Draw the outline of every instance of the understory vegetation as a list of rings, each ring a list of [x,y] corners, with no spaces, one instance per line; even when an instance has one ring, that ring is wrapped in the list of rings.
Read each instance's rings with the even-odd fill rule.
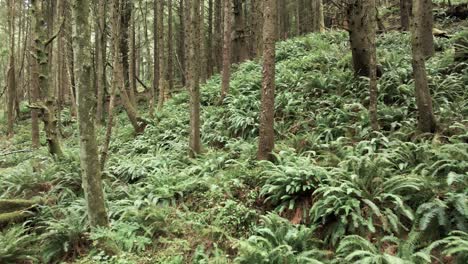
[[[15,224],[0,221],[0,263],[190,263],[468,263],[468,64],[453,61],[453,39],[436,39],[437,53],[426,65],[440,132],[434,135],[417,133],[416,105],[413,86],[409,34],[391,32],[380,36],[377,41],[379,62],[384,74],[379,80],[378,112],[380,132],[371,131],[368,111],[368,80],[354,77],[346,32],[335,31],[308,35],[278,43],[276,63],[276,146],[273,161],[256,161],[262,69],[259,61],[250,61],[234,66],[230,92],[223,106],[218,106],[221,76],[213,76],[202,88],[202,135],[204,154],[195,159],[188,159],[188,93],[174,93],[162,112],[158,112],[143,134],[135,138],[123,112],[119,113],[107,168],[104,173],[104,188],[111,225],[90,231],[86,218],[86,207],[81,186],[76,120],[70,120],[68,111],[62,111],[65,158],[58,160],[48,158],[46,146],[36,151],[0,156],[0,199],[19,199],[36,202],[22,211]],[[29,149],[30,126],[25,122],[17,130],[12,141],[4,144],[5,149]]]

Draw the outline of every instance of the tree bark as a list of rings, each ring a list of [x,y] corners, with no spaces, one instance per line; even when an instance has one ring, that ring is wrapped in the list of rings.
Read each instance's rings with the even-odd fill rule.
[[[96,98],[94,88],[91,84],[92,67],[91,46],[91,35],[89,22],[90,10],[90,0],[74,0],[74,11],[76,27],[76,46],[77,58],[76,65],[78,76],[78,95],[77,100],[78,104],[78,108],[80,143],[80,155],[82,174],[82,184],[87,202],[88,216],[91,227],[102,226],[107,226],[108,222],[103,191],[96,136],[95,131],[95,116]]]
[[[166,76],[168,88],[167,89],[167,94],[170,98],[170,95],[173,91],[174,82],[173,78],[174,78],[174,62],[173,58],[174,53],[173,40],[173,17],[172,19],[173,13],[172,9],[173,7],[173,2],[172,0],[168,0],[167,2],[168,6],[168,14],[167,21],[168,25],[167,44],[168,48],[167,67],[167,78]]]
[[[15,109],[17,97],[16,90],[16,79],[15,56],[15,1],[11,0],[7,0],[8,10],[8,18],[10,45],[9,54],[9,67],[7,77],[8,81],[7,90],[7,132],[8,136],[12,136],[14,132],[13,130],[14,126],[15,118]]]
[[[150,106],[149,113],[150,117],[153,117],[154,113],[154,107],[156,99],[156,93],[158,92],[159,88],[159,47],[158,41],[159,37],[158,32],[158,2],[155,0],[153,4],[153,34],[154,32],[153,39],[153,82],[152,86]],[[179,0],[182,1],[184,0]]]
[[[437,129],[437,123],[433,111],[431,94],[428,85],[427,75],[425,65],[425,61],[427,54],[426,44],[427,38],[424,37],[427,31],[427,26],[425,23],[427,14],[425,9],[427,6],[426,0],[416,0],[413,4],[412,16],[411,20],[412,24],[411,31],[412,29],[412,62],[415,85],[415,94],[419,117],[418,120],[418,125],[421,132],[428,133],[434,133]]]
[[[422,49],[423,54],[426,59],[434,55],[434,42],[432,30],[433,28],[433,23],[432,0],[414,0],[413,5],[413,12],[417,12],[413,15],[418,14],[418,21],[413,22],[419,33],[417,37],[421,39],[421,44],[420,48]]]
[[[412,6],[412,0],[400,0],[400,13],[401,27],[402,31],[409,31],[410,27],[410,17]]]
[[[377,70],[377,62],[376,39],[376,29],[377,25],[376,16],[376,5],[375,0],[367,0],[365,3],[365,13],[367,14],[369,23],[368,24],[368,29],[369,35],[368,35],[370,46],[369,66],[370,70],[369,95],[369,113],[371,126],[372,130],[377,131],[379,130],[378,117],[377,113],[378,95]]]
[[[159,1],[158,12],[157,16],[158,18],[158,24],[157,28],[158,36],[158,43],[159,65],[159,81],[158,88],[159,86],[158,101],[157,108],[159,111],[163,108],[164,102],[166,98],[167,82],[166,78],[167,76],[167,70],[165,58],[164,28],[164,1]]]
[[[275,42],[277,37],[276,34],[276,17],[277,13],[276,6],[276,0],[264,0],[264,15],[263,38],[264,47],[263,56],[263,75],[261,99],[259,141],[257,158],[260,160],[266,160],[271,158],[271,155],[274,148],[275,136],[274,130],[275,102]]]
[[[60,157],[64,155],[61,147],[58,130],[57,113],[57,104],[55,96],[55,92],[51,85],[49,78],[49,55],[48,46],[52,40],[47,38],[49,25],[46,22],[45,18],[46,12],[45,7],[40,0],[32,0],[32,22],[34,30],[34,56],[38,66],[37,77],[39,90],[44,94],[43,101],[33,106],[33,108],[41,109],[43,122],[50,155]]]
[[[232,53],[232,42],[231,38],[232,30],[232,1],[225,0],[224,3],[224,33],[223,31],[224,36],[223,47],[222,82],[220,102],[218,103],[222,104],[229,91],[231,73],[230,72]]]
[[[200,8],[203,3],[203,0],[194,0],[191,7],[192,13],[190,17],[191,19],[191,25],[189,31],[189,35],[186,40],[190,41],[189,58],[189,73],[187,79],[188,79],[190,96],[190,129],[189,156],[193,158],[201,153],[200,121],[200,94],[199,83],[200,71],[199,73],[200,65],[200,55],[197,51],[197,47],[201,40],[200,32],[200,21],[199,17],[200,13]]]
[[[349,32],[350,42],[352,53],[353,66],[354,70],[356,76],[369,76],[370,72],[369,64],[370,60],[370,55],[372,47],[368,37],[370,33],[369,30],[370,17],[366,13],[364,8],[365,0],[354,0],[354,2],[349,4],[347,11],[349,22]]]

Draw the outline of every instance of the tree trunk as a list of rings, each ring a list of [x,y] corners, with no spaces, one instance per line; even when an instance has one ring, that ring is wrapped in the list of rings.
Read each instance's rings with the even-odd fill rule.
[[[121,58],[123,69],[123,74],[125,89],[128,98],[131,105],[135,108],[136,106],[136,100],[134,92],[130,86],[130,76],[129,53],[129,41],[131,30],[130,24],[132,11],[132,4],[130,0],[120,0],[120,7],[121,25],[120,42]]]
[[[159,83],[158,85],[159,89],[157,110],[162,110],[166,96],[167,85],[166,74],[167,70],[165,58],[164,28],[164,1],[159,1],[158,13],[157,18],[158,16],[158,23],[157,30],[158,34],[158,38],[159,70]]]
[[[214,28],[215,34],[214,32],[215,40],[215,58],[214,58],[218,73],[222,71],[223,57],[223,18],[222,20],[223,7],[222,0],[215,0],[214,9],[215,9],[214,14],[215,12],[214,19]]]
[[[182,85],[185,86],[186,84],[186,64],[185,60],[186,56],[185,37],[185,25],[184,0],[179,0],[179,8],[178,12],[179,24],[179,30],[178,49],[177,60],[180,67],[180,76]]]
[[[12,136],[14,132],[13,128],[15,120],[15,109],[17,97],[16,92],[16,80],[15,57],[15,1],[11,0],[7,0],[8,10],[8,19],[10,40],[10,44],[9,67],[7,77],[8,81],[7,90],[8,91],[7,96],[7,135]]]
[[[232,42],[231,38],[232,30],[232,1],[224,0],[224,28],[223,55],[222,84],[221,95],[220,99],[220,103],[224,103],[223,102],[229,91],[231,73],[230,72],[232,53]]]
[[[191,8],[192,12],[191,16],[191,25],[189,31],[189,35],[186,40],[190,41],[189,58],[189,72],[188,77],[190,96],[190,137],[189,148],[190,146],[189,154],[192,158],[201,153],[200,123],[200,96],[199,81],[200,71],[199,73],[200,65],[200,55],[197,51],[197,47],[201,40],[200,31],[200,21],[199,17],[200,13],[200,8],[203,3],[203,0],[193,0]]]
[[[207,69],[206,68],[207,76],[209,77],[213,75],[214,60],[213,41],[213,0],[208,0],[208,29],[206,49],[207,51],[207,61],[206,65]]]
[[[426,70],[425,65],[425,59],[427,55],[425,47],[425,41],[427,40],[424,36],[427,31],[427,26],[424,22],[426,19],[426,0],[416,0],[413,4],[412,16],[411,20],[412,24],[412,62],[415,85],[415,94],[419,117],[418,121],[419,129],[425,133],[434,133],[437,129],[436,120],[433,111],[431,95],[429,90]]]
[[[275,52],[276,30],[276,16],[277,12],[276,7],[276,0],[264,0],[264,15],[263,38],[264,47],[263,56],[263,77],[261,98],[260,123],[258,153],[258,159],[263,160],[270,159],[274,146],[275,139],[274,126],[275,104],[274,106],[275,96]]]
[[[136,34],[136,11],[132,9],[129,28],[129,87],[131,100],[134,107],[137,107],[136,96],[135,97],[136,91],[136,84],[137,68],[138,62],[137,64],[137,59]],[[131,98],[133,93],[133,99]]]
[[[371,50],[370,51],[369,62],[370,74],[369,93],[370,97],[369,102],[369,113],[371,126],[372,130],[377,131],[379,130],[378,117],[377,113],[378,95],[377,72],[377,62],[376,39],[376,17],[376,5],[375,0],[367,0],[365,3],[364,12],[367,14],[369,23],[367,25],[369,34],[368,36]]]
[[[102,226],[107,226],[108,222],[104,198],[99,160],[97,143],[95,131],[95,104],[96,98],[94,88],[91,84],[92,67],[91,46],[91,35],[89,22],[90,10],[90,0],[74,0],[74,11],[76,27],[76,49],[77,55],[76,68],[78,75],[78,96],[77,100],[78,104],[78,108],[80,143],[80,157],[82,172],[82,184],[87,202],[88,216],[91,227]]]
[[[53,90],[49,78],[49,61],[48,46],[52,41],[52,39],[47,39],[49,25],[47,24],[45,19],[46,11],[40,0],[32,0],[32,22],[34,30],[34,55],[38,66],[37,77],[39,90],[44,94],[43,101],[33,106],[33,107],[41,110],[43,123],[48,145],[49,151],[51,155],[61,157],[63,153],[60,142],[58,130],[57,113],[57,107],[54,88]]]
[[[106,18],[107,0],[98,0],[97,6],[98,10],[98,16],[96,20],[97,28],[96,32],[97,40],[96,38],[97,48],[96,52],[97,84],[97,102],[96,117],[99,124],[101,124],[104,120],[104,98],[106,87],[106,76],[105,69],[106,61],[107,41]]]
[[[151,96],[152,97],[150,103],[149,115],[152,117],[154,114],[154,107],[156,99],[156,93],[159,89],[159,46],[158,37],[159,39],[158,30],[158,2],[154,0],[153,7],[153,31],[154,35],[153,36],[153,83],[152,87]],[[184,0],[179,0],[182,1]]]
[[[400,13],[401,27],[402,31],[409,31],[410,27],[410,22],[409,20],[411,12],[412,6],[412,0],[400,0]]]
[[[119,21],[119,27],[114,26],[114,30],[118,29],[120,32],[114,32],[113,37],[114,37],[113,41],[119,43],[114,43],[114,47],[118,46],[119,50],[114,52],[114,60],[118,60],[118,67],[117,71],[119,72],[118,76],[114,76],[113,78],[118,78],[119,82],[118,88],[120,93],[120,97],[130,122],[134,128],[135,134],[142,134],[147,124],[139,115],[136,107],[131,100],[132,100],[128,94],[127,82],[128,78],[128,55],[127,51],[128,45],[122,43],[127,43],[127,40],[121,40],[127,36],[128,28],[128,23],[121,21],[127,19],[127,15],[122,15],[118,10],[129,10],[125,3],[120,2],[120,0],[114,0],[113,13],[113,14],[120,17],[112,19]],[[123,0],[124,2],[129,0]]]
[[[174,52],[173,43],[173,20],[172,16],[173,16],[172,8],[173,8],[172,4],[172,0],[168,0],[168,14],[167,21],[168,25],[167,44],[168,48],[167,63],[167,78],[166,76],[168,86],[167,89],[167,93],[170,97],[170,95],[173,91],[174,81],[173,82],[174,74],[174,69],[173,56]]]
[[[370,72],[369,67],[371,48],[372,50],[371,44],[368,37],[370,33],[369,30],[370,16],[366,15],[364,7],[364,0],[354,0],[354,2],[348,5],[349,32],[350,42],[352,53],[353,66],[355,75],[360,76],[369,76]]]
[[[323,9],[323,4],[322,0],[312,0],[313,10],[314,14],[313,21],[313,31],[316,32],[324,32],[325,30],[324,16]]]
[[[426,59],[434,55],[434,42],[432,30],[433,29],[433,25],[432,0],[414,0],[413,4],[413,12],[417,12],[415,13],[419,15],[418,20],[419,21],[413,22],[416,28],[417,27],[419,32],[418,36],[421,40],[421,44],[420,48],[422,49],[423,54]],[[413,16],[417,16],[414,13]],[[415,11],[414,9],[419,9]]]

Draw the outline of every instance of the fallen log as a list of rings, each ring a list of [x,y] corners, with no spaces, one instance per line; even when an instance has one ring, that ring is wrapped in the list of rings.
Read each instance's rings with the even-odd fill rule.
[[[20,199],[0,199],[0,227],[11,223],[15,223],[23,220],[34,215],[34,214],[31,210],[37,206],[42,204],[44,202],[40,199],[34,199],[30,200]]]

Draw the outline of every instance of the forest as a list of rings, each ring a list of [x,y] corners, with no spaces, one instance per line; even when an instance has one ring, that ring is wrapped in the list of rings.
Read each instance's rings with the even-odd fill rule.
[[[95,264],[232,264],[405,264],[468,264],[468,0],[0,0],[0,264]]]

